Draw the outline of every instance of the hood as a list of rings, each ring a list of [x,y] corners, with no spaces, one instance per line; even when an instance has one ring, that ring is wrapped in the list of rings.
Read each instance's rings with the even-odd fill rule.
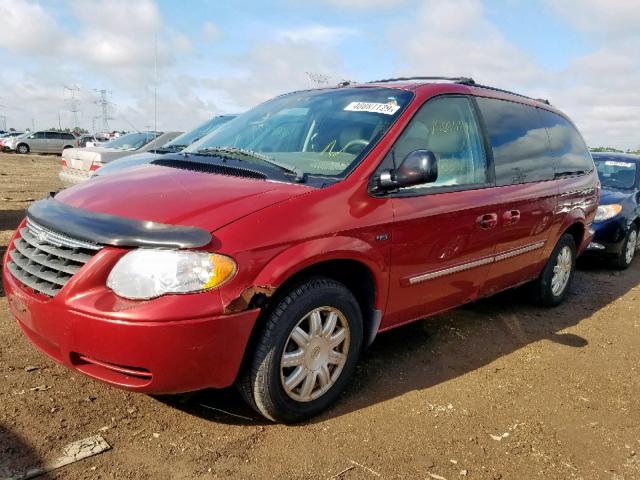
[[[310,186],[227,176],[176,169],[154,165],[146,165],[111,175],[96,178],[60,192],[55,199],[68,205],[90,211],[145,221],[199,227],[211,232],[254,212],[274,204],[314,190]]]
[[[600,201],[600,205],[607,205],[616,203],[620,203],[632,196],[634,194],[631,192],[626,192],[619,190],[611,189],[607,187],[602,187]]]

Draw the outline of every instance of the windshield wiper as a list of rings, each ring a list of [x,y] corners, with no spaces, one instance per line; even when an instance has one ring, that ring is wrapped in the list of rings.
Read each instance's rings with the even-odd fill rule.
[[[306,174],[301,170],[295,167],[281,163],[278,161],[261,153],[246,149],[234,147],[209,147],[197,151],[197,154],[218,156],[240,160],[244,157],[252,158],[277,167],[286,172],[295,175],[295,181],[301,183],[306,180]]]
[[[156,153],[169,153],[178,152],[182,150],[188,146],[186,145],[168,145],[157,148],[152,152]]]
[[[554,178],[559,178],[568,176],[581,175],[588,173],[590,171],[582,169],[584,170],[563,171],[554,173]]]

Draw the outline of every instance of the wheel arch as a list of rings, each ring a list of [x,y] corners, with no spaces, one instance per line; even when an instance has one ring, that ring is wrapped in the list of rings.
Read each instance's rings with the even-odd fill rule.
[[[254,326],[246,348],[243,364],[250,358],[268,316],[269,308],[277,302],[292,285],[307,278],[322,276],[341,282],[354,294],[363,314],[363,345],[369,345],[374,339],[379,327],[387,297],[388,283],[387,256],[362,240],[350,237],[335,236],[301,243],[284,251],[269,262],[256,277],[249,288],[245,288],[235,300],[226,304],[225,310],[230,311],[236,301],[240,300],[241,308],[258,308],[262,310]]]

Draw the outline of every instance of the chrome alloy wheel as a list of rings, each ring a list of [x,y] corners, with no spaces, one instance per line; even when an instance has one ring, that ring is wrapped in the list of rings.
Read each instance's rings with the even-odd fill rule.
[[[560,296],[564,291],[569,281],[573,265],[572,252],[568,246],[564,246],[559,252],[556,260],[556,264],[553,269],[554,274],[551,280],[551,289],[554,296]]]
[[[299,402],[307,402],[317,399],[329,390],[339,377],[346,362],[349,349],[350,339],[349,325],[344,315],[334,307],[324,306],[315,309],[304,316],[293,329],[286,342],[280,365],[281,382],[285,392],[292,399]]]
[[[631,263],[634,257],[637,246],[638,240],[638,235],[636,230],[634,228],[629,234],[625,252],[625,260],[627,265]]]

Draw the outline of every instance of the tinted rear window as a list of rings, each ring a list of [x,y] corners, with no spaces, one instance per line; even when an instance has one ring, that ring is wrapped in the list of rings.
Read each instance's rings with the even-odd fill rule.
[[[64,139],[68,139],[73,140],[76,138],[70,133],[62,133],[62,138]]]
[[[565,118],[552,112],[544,110],[540,110],[540,115],[543,120],[548,132],[552,151],[554,156],[556,173],[561,174],[576,174],[590,172],[594,169],[594,165],[593,160],[587,146],[579,133],[573,125]]]
[[[478,103],[487,128],[493,153],[496,181],[496,185],[506,185],[538,181],[549,180],[554,177],[553,160],[549,151],[549,140],[544,124],[538,113],[536,108],[512,102],[487,98],[477,98]]]

